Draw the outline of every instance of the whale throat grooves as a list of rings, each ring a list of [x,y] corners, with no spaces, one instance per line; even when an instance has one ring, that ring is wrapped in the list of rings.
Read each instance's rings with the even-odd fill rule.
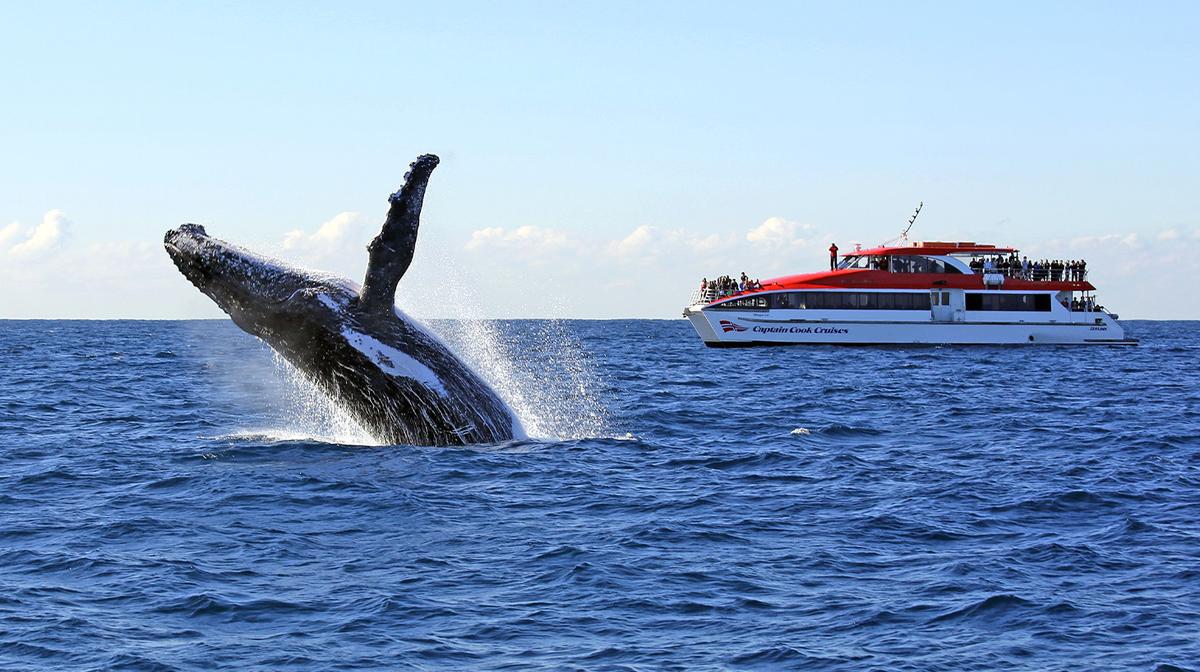
[[[401,188],[389,197],[390,207],[384,224],[380,232],[368,245],[368,264],[360,296],[360,304],[365,310],[375,313],[390,311],[394,305],[397,286],[411,264],[414,254],[424,196],[430,175],[439,162],[439,158],[431,153],[419,157],[412,163]]]

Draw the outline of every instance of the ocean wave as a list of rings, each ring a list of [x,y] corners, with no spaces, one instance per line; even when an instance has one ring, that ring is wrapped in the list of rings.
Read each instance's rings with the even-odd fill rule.
[[[928,622],[937,623],[952,621],[957,622],[967,620],[994,620],[1023,617],[1032,609],[1036,607],[1036,603],[1011,594],[995,594],[934,617]]]
[[[563,323],[596,375],[564,404],[537,404],[563,391],[560,381],[522,396],[541,426],[571,430],[544,437],[462,449],[359,445],[284,397],[270,352],[228,322],[126,324],[3,324],[0,350],[27,343],[0,381],[0,656],[13,669],[534,669],[1155,669],[1184,669],[1200,656],[1194,640],[1200,567],[1194,511],[1200,506],[1198,361],[1200,331],[1189,325],[1139,324],[1142,346],[1118,351],[1051,349],[704,349],[684,322]],[[527,370],[536,372],[543,335],[523,340],[536,323],[495,326]],[[606,422],[575,416],[588,394],[603,400]]]

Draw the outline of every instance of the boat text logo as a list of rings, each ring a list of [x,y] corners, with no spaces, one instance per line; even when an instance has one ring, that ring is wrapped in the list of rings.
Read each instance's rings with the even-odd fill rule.
[[[727,320],[720,320],[719,323],[723,333],[736,332],[742,332],[747,331],[747,328],[734,322]]]
[[[821,326],[793,327],[773,327],[755,326],[752,331],[755,333],[774,334],[845,334],[849,333],[849,329],[845,328]]]

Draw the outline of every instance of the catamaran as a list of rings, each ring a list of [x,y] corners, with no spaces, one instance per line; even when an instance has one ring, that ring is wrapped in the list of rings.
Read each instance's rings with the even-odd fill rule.
[[[970,242],[908,242],[906,232],[894,244],[855,250],[832,264],[829,271],[786,276],[758,282],[706,284],[683,312],[705,344],[712,347],[785,344],[1095,344],[1122,345],[1135,344],[1113,314],[1098,303],[1084,263],[1030,261],[1013,248]]]

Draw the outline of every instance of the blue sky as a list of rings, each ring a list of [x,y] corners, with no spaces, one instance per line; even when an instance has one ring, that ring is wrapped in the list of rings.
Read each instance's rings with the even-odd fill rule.
[[[6,3],[0,12],[0,317],[217,317],[221,313],[174,271],[160,245],[163,230],[189,220],[207,225],[209,233],[359,278],[370,240],[410,159],[427,150],[444,158],[430,186],[418,258],[401,288],[401,303],[423,316],[673,317],[701,276],[744,271],[761,277],[820,268],[828,241],[876,243],[894,236],[919,200],[927,204],[912,235],[1018,245],[1037,256],[1087,257],[1104,304],[1128,317],[1200,319],[1200,298],[1177,287],[1200,270],[1200,49],[1195,38],[1200,6],[1194,3],[872,3],[812,5],[797,3],[546,3],[415,4]]]

